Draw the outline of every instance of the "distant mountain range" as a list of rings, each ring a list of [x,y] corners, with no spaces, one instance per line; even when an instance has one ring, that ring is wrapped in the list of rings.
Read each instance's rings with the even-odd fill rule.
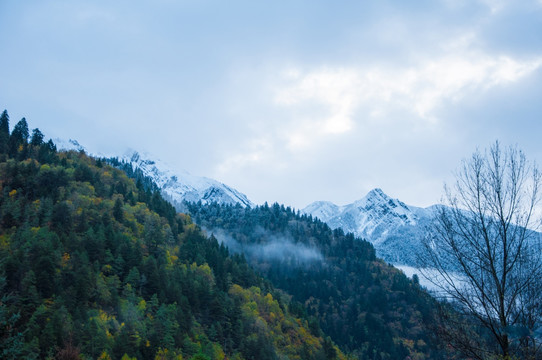
[[[338,206],[330,202],[319,201],[311,204],[301,211],[316,217],[328,224],[332,229],[341,228],[346,232],[352,232],[358,237],[368,240],[375,246],[378,256],[389,262],[396,264],[415,265],[425,231],[433,215],[434,207],[422,208],[407,205],[397,199],[393,199],[387,195],[380,189],[374,189],[363,198],[351,204],[343,206]],[[185,171],[174,171],[166,164],[147,154],[142,154],[135,151],[129,151],[119,159],[139,169],[156,183],[162,191],[163,196],[170,201],[180,211],[186,211],[183,205],[183,201],[196,202],[201,201],[203,205],[215,202],[221,204],[239,204],[244,207],[255,207],[253,203],[242,193],[215,180],[203,177],[194,176]]]
[[[432,218],[435,207],[421,208],[408,205],[385,194],[382,190],[377,188],[371,191],[363,198],[350,204],[341,206],[325,201],[316,201],[300,211],[318,218],[329,225],[332,229],[341,228],[346,232],[350,232],[373,243],[377,251],[378,256],[393,264],[416,265],[416,254],[420,252],[421,241]],[[170,166],[151,155],[130,150],[118,159],[131,165],[134,169],[138,168],[155,182],[162,191],[162,195],[174,205],[178,211],[185,211],[183,201],[194,202],[228,204],[239,204],[244,207],[254,207],[254,203],[249,200],[246,195],[224,184],[209,178],[192,175],[185,171],[174,171]],[[84,147],[74,140],[53,139],[59,149],[85,151]]]
[[[425,235],[426,229],[432,218],[436,207],[421,208],[408,205],[385,194],[382,190],[377,188],[369,192],[365,197],[348,205],[338,206],[330,202],[324,201],[314,202],[302,210],[303,213],[312,215],[327,223],[332,229],[341,228],[346,232],[350,232],[373,243],[377,251],[377,255],[389,262],[397,264],[415,265],[417,254],[420,250],[421,240]]]
[[[375,246],[378,256],[391,263],[416,266],[416,256],[420,251],[421,241],[433,215],[434,207],[422,208],[407,205],[397,199],[393,199],[377,188],[371,191],[363,198],[351,204],[343,206],[338,206],[330,202],[321,201],[315,202],[304,208],[302,212],[316,217],[328,224],[332,229],[341,228],[346,232],[351,232],[358,237],[368,240]],[[255,207],[253,203],[242,193],[215,180],[203,177],[194,176],[185,171],[174,171],[165,163],[157,160],[148,154],[142,154],[135,151],[129,151],[119,159],[131,164],[134,169],[139,168],[145,175],[150,177],[160,188],[164,197],[172,202],[179,211],[186,211],[183,205],[183,201],[196,202],[201,201],[203,205],[216,202],[220,204],[239,204],[244,207]]]

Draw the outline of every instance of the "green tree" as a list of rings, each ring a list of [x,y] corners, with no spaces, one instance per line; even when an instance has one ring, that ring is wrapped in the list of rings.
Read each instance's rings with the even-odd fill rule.
[[[9,116],[7,110],[4,110],[0,116],[0,153],[7,153],[7,152],[9,148],[9,139],[10,135],[9,128]]]
[[[123,222],[124,218],[123,204],[121,199],[119,198],[117,198],[114,205],[113,210],[113,215],[115,219],[119,222]]]
[[[211,360],[207,355],[200,353],[197,354],[192,357],[191,356],[191,360]]]
[[[0,277],[0,291],[3,295],[0,299],[0,358],[8,360],[14,359],[19,359],[23,351],[24,346],[23,339],[24,341],[23,334],[16,330],[16,324],[19,318],[19,314],[10,312],[7,303],[10,297],[4,292],[5,284],[6,284],[5,277]]]
[[[11,156],[14,156],[21,152],[20,158],[26,158],[26,149],[29,136],[29,131],[27,122],[24,116],[15,126],[11,134],[9,142],[9,152]]]
[[[31,142],[30,140],[31,145],[35,146],[39,146],[43,144],[44,136],[42,132],[37,128],[35,128],[32,133]]]
[[[104,321],[99,318],[99,313],[96,311],[90,311],[92,315],[86,323],[85,328],[83,340],[83,351],[88,354],[94,358],[98,358],[100,354],[106,351],[110,351],[110,340],[107,335],[108,330],[106,325]]]

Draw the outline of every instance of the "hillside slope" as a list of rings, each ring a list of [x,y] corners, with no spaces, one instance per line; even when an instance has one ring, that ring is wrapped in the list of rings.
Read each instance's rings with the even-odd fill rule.
[[[54,143],[45,141],[37,128],[30,139],[27,122],[21,120],[10,135],[6,111],[0,119],[0,352],[2,359],[40,358],[77,359],[191,359],[276,359],[280,358],[305,359],[345,358],[341,352],[314,327],[310,327],[307,319],[292,315],[297,306],[254,272],[240,255],[232,255],[213,238],[208,238],[191,222],[190,217],[180,214],[155,191],[150,190],[128,178],[125,173],[81,152],[57,152]]]
[[[353,354],[360,359],[429,359],[444,358],[440,343],[433,337],[433,329],[438,326],[435,315],[437,304],[416,282],[412,282],[401,272],[376,257],[374,248],[370,243],[338,229],[334,230],[321,221],[277,204],[246,208],[240,206],[189,204],[189,211],[195,222],[203,227],[231,249],[245,255],[249,263],[276,286],[293,295],[294,299],[302,303],[306,312],[318,319],[321,327],[341,348]]]

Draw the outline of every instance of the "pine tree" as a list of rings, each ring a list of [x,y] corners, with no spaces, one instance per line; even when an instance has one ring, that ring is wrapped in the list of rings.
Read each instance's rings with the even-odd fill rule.
[[[120,198],[117,198],[114,205],[113,211],[113,215],[115,219],[119,222],[122,222],[124,218],[123,205],[122,200],[121,202]]]
[[[0,118],[0,153],[5,153],[8,151],[10,134],[9,133],[9,116],[7,110],[4,110],[1,115]]]
[[[30,140],[31,145],[35,146],[39,146],[43,144],[44,135],[43,134],[38,128],[34,128],[32,133],[31,142]]]
[[[15,126],[13,130],[9,139],[9,152],[11,156],[17,155],[20,151],[22,152],[21,156],[23,159],[26,155],[26,148],[29,135],[28,125],[26,119],[23,117]]]

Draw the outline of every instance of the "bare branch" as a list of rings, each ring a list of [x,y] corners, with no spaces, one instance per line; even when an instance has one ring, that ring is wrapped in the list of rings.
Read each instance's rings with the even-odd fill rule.
[[[483,359],[495,356],[522,356],[526,354],[536,354],[540,350],[542,339],[535,332],[542,327],[542,251],[540,234],[536,232],[541,223],[533,220],[540,204],[541,176],[536,166],[528,162],[523,152],[516,147],[503,148],[497,141],[483,154],[479,151],[475,152],[470,159],[463,162],[453,188],[445,187],[445,205],[437,209],[430,235],[424,241],[424,252],[421,272],[438,290],[437,294],[451,303],[465,316],[474,319],[491,334],[492,341],[485,341],[486,350],[479,347],[481,343],[477,342],[475,348],[469,349],[463,335],[456,332],[451,327],[449,336],[455,335],[459,349],[469,356]],[[500,345],[496,349],[491,343]]]

